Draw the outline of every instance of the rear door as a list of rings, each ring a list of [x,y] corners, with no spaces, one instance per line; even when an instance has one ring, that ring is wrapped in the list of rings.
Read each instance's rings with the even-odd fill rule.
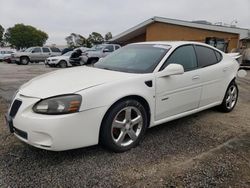
[[[42,51],[40,47],[34,47],[36,48],[32,48],[34,49],[32,50],[30,55],[29,56],[30,60],[32,61],[36,61],[37,62],[41,61],[43,54],[42,56]]]
[[[60,56],[61,54],[61,50],[60,49],[55,47],[51,47],[50,50],[51,48],[51,56]]]
[[[195,45],[195,49],[196,53],[201,76],[200,77],[203,86],[200,105],[198,106],[203,107],[218,102],[222,100],[221,98],[224,96],[225,88],[223,81],[223,77],[224,77],[228,67],[224,64],[223,63],[219,63],[222,59],[222,55],[217,51],[209,47],[199,45]]]
[[[43,61],[44,61],[49,57],[51,56],[51,53],[49,48],[45,47],[42,48],[43,54],[42,53],[43,57]]]
[[[155,117],[156,121],[172,116],[189,111],[193,110],[198,108],[200,100],[202,87],[200,80],[200,74],[196,57],[193,45],[186,45],[178,48],[174,51],[166,61],[163,66],[160,70],[162,70],[170,64],[181,64],[184,68],[184,74],[180,75],[175,75],[164,77],[157,78],[157,72],[156,75],[156,110]]]

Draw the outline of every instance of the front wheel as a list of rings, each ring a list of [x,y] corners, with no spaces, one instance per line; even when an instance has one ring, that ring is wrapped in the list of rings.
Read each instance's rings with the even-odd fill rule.
[[[67,66],[67,62],[65,61],[61,61],[58,63],[58,67],[62,68],[66,68]]]
[[[235,81],[232,81],[228,87],[222,103],[219,107],[218,105],[220,111],[225,112],[231,112],[234,108],[236,105],[238,98],[238,89],[237,85]]]
[[[29,58],[27,57],[21,57],[20,59],[20,63],[23,65],[28,65],[29,61]]]
[[[100,135],[100,139],[101,143],[109,149],[115,152],[123,152],[128,150],[136,146],[142,139],[144,135],[147,128],[148,120],[146,111],[142,104],[135,100],[127,99],[116,104],[110,109],[104,118],[101,129]]]

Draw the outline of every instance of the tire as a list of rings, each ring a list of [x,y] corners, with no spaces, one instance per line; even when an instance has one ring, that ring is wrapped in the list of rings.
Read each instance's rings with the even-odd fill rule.
[[[68,67],[67,66],[67,62],[63,60],[62,60],[58,63],[57,67],[64,68]]]
[[[28,65],[29,63],[29,58],[27,57],[21,57],[20,60],[20,64],[24,65]]]
[[[114,104],[111,108],[106,114],[102,123],[100,134],[100,143],[107,148],[112,151],[117,152],[124,152],[138,145],[142,139],[146,131],[148,123],[148,119],[146,111],[143,105],[137,101],[132,99],[127,99]]]
[[[222,104],[219,106],[218,107],[219,110],[223,112],[231,112],[233,110],[237,103],[238,97],[238,87],[235,81],[232,81],[229,85],[226,91]]]

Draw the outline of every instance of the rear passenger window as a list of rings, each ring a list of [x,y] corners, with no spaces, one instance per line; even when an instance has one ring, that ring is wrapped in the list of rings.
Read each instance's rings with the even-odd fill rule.
[[[60,49],[56,48],[50,48],[52,52],[59,52],[60,53],[61,52]]]
[[[167,65],[172,64],[178,64],[182,65],[185,71],[189,71],[197,68],[197,62],[195,52],[193,46],[189,45],[188,45],[177,48],[166,61],[161,69],[162,71]]]
[[[217,63],[218,62],[217,60],[217,56],[216,58],[215,52],[214,50],[207,47],[201,46],[196,45],[195,48],[198,61],[200,67],[204,67],[212,65]]]
[[[31,51],[34,53],[41,53],[41,48],[35,48]]]
[[[220,62],[222,60],[222,56],[221,53],[220,53],[217,51],[215,51],[215,54],[217,58],[217,62]]]
[[[44,53],[50,53],[50,50],[47,48],[42,48]]]

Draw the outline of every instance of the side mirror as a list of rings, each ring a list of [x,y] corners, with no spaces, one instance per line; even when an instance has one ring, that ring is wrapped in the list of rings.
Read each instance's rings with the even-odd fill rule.
[[[104,54],[105,53],[110,52],[109,49],[105,48],[107,49],[103,49]]]
[[[173,75],[180,75],[184,73],[184,69],[182,65],[178,64],[169,64],[165,69],[160,72],[159,71],[159,76],[157,77],[165,77]]]

